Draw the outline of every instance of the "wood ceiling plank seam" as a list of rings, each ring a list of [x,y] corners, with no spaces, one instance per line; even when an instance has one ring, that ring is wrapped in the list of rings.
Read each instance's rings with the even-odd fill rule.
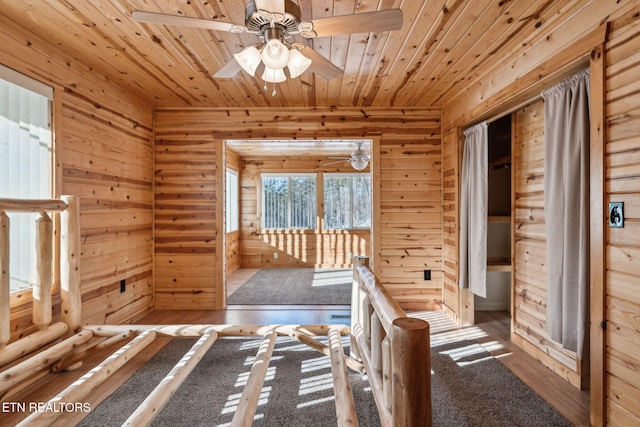
[[[415,53],[422,52],[422,57],[416,62],[410,61],[414,64],[409,70],[404,73],[404,78],[400,81],[396,82],[393,90],[394,96],[390,101],[391,105],[400,103],[397,97],[402,94],[403,89],[409,86],[414,75],[418,75],[423,71],[437,66],[441,58],[439,52],[444,52],[446,48],[441,48],[447,36],[453,28],[460,24],[460,20],[464,18],[464,11],[478,9],[478,3],[464,2],[452,2],[443,6],[437,18],[423,42],[421,49]],[[423,85],[427,85],[432,82],[433,74],[424,77]],[[415,98],[421,94],[410,89],[408,92]]]
[[[92,6],[91,2],[81,2],[76,6],[66,3],[66,8],[54,7],[58,4],[52,1],[53,10],[63,16],[71,16],[80,23],[67,33],[77,36],[65,40],[54,38],[60,41],[62,46],[66,46],[65,51],[84,52],[87,47],[83,43],[79,46],[75,45],[74,39],[83,40],[79,35],[86,32],[88,40],[94,39],[96,31],[99,37],[96,41],[92,40],[90,50],[100,46],[100,41],[106,44],[103,52],[111,52],[113,57],[106,55],[84,55],[80,60],[87,63],[94,69],[98,70],[110,79],[118,82],[142,98],[152,102],[142,89],[137,86],[136,82],[143,81],[146,74],[131,73],[130,79],[123,78],[123,68],[118,57],[123,57],[128,60],[132,59],[124,48],[99,28],[104,24],[103,20],[101,24],[99,19],[93,19],[93,17],[99,18],[105,16],[101,13],[96,14],[90,9],[84,9],[83,6]],[[57,22],[51,13],[47,13],[48,19]],[[96,58],[95,62],[90,58]],[[162,82],[158,82],[162,88]]]
[[[339,68],[343,70],[343,74],[332,80],[328,88],[328,92],[327,96],[329,104],[339,106],[345,78],[344,70],[345,71],[348,58],[348,47],[351,39],[350,35],[338,35],[330,37],[330,49],[331,53],[328,59]],[[355,3],[351,2],[339,2],[333,1],[332,16],[352,15],[359,12],[355,7]]]
[[[485,33],[491,39],[491,35],[495,34],[498,35],[491,40],[486,40],[482,37],[478,38],[478,42],[475,46],[485,46],[481,52],[477,53],[475,58],[468,56],[460,60],[452,66],[448,73],[442,73],[440,78],[433,87],[423,95],[431,99],[441,100],[445,94],[461,83],[470,78],[468,74],[478,69],[484,64],[490,63],[492,59],[496,59],[495,55],[499,52],[516,48],[518,43],[512,41],[517,38],[513,36],[520,33],[530,25],[531,18],[538,23],[540,19],[545,19],[537,15],[536,4],[530,4],[528,8],[524,10],[520,9],[511,9],[510,12],[515,12],[513,21],[517,26],[513,31],[509,31],[510,25],[505,28],[505,32],[493,31],[495,25],[490,27],[492,31],[486,31]],[[504,61],[503,56],[493,63],[500,63]],[[553,15],[553,10],[549,10],[549,14]],[[509,48],[504,47],[511,42],[511,44]],[[517,6],[524,5],[523,3],[517,3]],[[462,79],[455,76],[466,76]],[[515,19],[517,13],[519,18]]]
[[[555,40],[563,40],[562,45],[567,45],[572,37],[563,37],[563,33],[568,31],[574,35],[572,39],[576,40],[584,36],[584,33],[577,33],[574,26],[559,26],[562,22],[566,22],[583,13],[588,13],[589,5],[582,5],[579,0],[575,0],[568,4],[564,2],[560,5],[553,3],[551,8],[547,10],[552,16],[540,15],[539,21],[545,23],[537,28],[535,23],[533,29],[524,40],[513,37],[508,44],[501,46],[509,53],[490,65],[480,74],[468,71],[469,81],[479,81],[485,83],[502,82],[503,85],[508,83],[509,79],[505,80],[500,71],[509,68],[509,73],[523,74],[525,69],[529,69],[536,64],[526,65],[534,61],[538,64],[544,61],[546,51],[557,51],[547,43],[556,44]],[[447,104],[460,95],[468,94],[469,87],[460,87],[453,94],[449,88],[445,93],[447,93]],[[475,66],[474,71],[482,67]],[[601,5],[606,2],[596,2]],[[583,31],[589,32],[588,28]]]
[[[346,55],[347,55],[344,68],[344,74],[341,91],[340,99],[345,100],[354,100],[356,88],[358,87],[358,81],[364,78],[362,72],[363,59],[372,33],[351,34],[348,44]],[[357,9],[360,13],[372,12],[380,9],[380,6],[370,2]]]
[[[80,2],[79,6],[85,8],[77,10],[87,18],[91,18],[97,16],[102,16],[108,19],[108,22],[101,22],[97,19],[91,19],[93,25],[106,42],[113,45],[120,53],[132,63],[136,65],[135,70],[141,74],[129,76],[131,81],[136,82],[145,81],[145,87],[140,86],[140,91],[144,93],[148,97],[145,92],[154,91],[148,87],[149,79],[157,82],[160,87],[167,87],[167,81],[171,82],[172,80],[169,74],[165,73],[161,68],[157,67],[157,71],[153,71],[148,68],[149,61],[144,60],[145,54],[138,49],[138,44],[128,38],[129,33],[123,28],[135,28],[127,24],[131,21],[130,11],[121,16],[116,16],[124,9],[110,1],[110,3],[100,2]],[[176,93],[177,98],[186,101],[189,92],[185,87],[183,95]],[[116,13],[110,13],[109,5],[116,7]],[[109,33],[102,31],[100,27],[104,27],[110,31]],[[180,86],[179,83],[174,81],[175,86]],[[159,73],[164,77],[161,79],[157,74]],[[113,18],[108,18],[107,14],[110,14]],[[134,34],[140,33],[134,29]],[[173,62],[178,65],[178,60]],[[94,11],[98,11],[97,15]],[[118,42],[118,37],[121,42]],[[130,71],[126,73],[129,75]]]
[[[385,47],[385,51],[395,52],[393,57],[386,60],[388,67],[387,75],[405,76],[405,80],[414,73],[415,64],[420,64],[423,59],[416,59],[419,53],[422,42],[417,40],[425,40],[431,28],[429,25],[419,25],[423,21],[419,18],[426,15],[429,16],[433,15],[433,19],[425,19],[426,22],[435,22],[437,14],[439,9],[425,2],[420,3],[414,2],[403,2],[402,8],[404,16],[410,16],[415,18],[409,19],[411,26],[404,25],[401,33],[392,33],[389,38],[389,41]],[[382,85],[379,90],[380,96],[376,99],[376,103],[380,105],[391,105],[397,96],[396,79],[385,78]],[[424,10],[428,7],[427,12]]]
[[[328,98],[328,93],[331,82],[326,80],[319,76],[315,76],[315,98],[313,106],[330,105]],[[331,37],[320,37],[309,40],[309,44],[311,48],[324,57],[329,60],[331,59]],[[333,1],[331,1],[331,7],[328,7],[325,2],[311,1],[311,14],[310,19],[316,19],[330,17],[332,16],[333,5]]]
[[[199,63],[197,56],[195,56],[186,49],[185,41],[192,40],[200,41],[205,50],[212,58],[220,58],[211,50],[211,46],[204,40],[205,34],[210,36],[215,39],[217,33],[203,29],[180,28],[176,27],[150,24],[149,29],[157,27],[157,30],[165,34],[165,38],[173,47],[176,54],[184,60],[176,62],[176,69],[185,64],[192,63],[197,69],[193,71],[203,74],[211,86],[201,90],[216,91],[216,95],[220,96],[220,99],[214,99],[218,106],[227,105],[244,101],[244,98],[239,94],[246,93],[245,88],[239,86],[230,91],[225,91],[221,90],[221,83],[213,78],[211,67],[206,67]],[[155,6],[154,10],[159,10],[161,13],[210,19],[203,11],[192,8],[183,9],[175,7],[175,2],[162,2],[154,1]],[[210,105],[210,103],[199,98],[197,105]],[[219,14],[223,15],[226,13],[221,9],[214,10],[214,16]],[[202,93],[200,94],[208,101],[213,99]],[[190,75],[188,68],[182,75]],[[189,86],[190,81],[183,83]],[[222,59],[217,61],[223,63]],[[171,37],[166,37],[167,33]],[[224,93],[224,97],[219,95]],[[237,100],[234,96],[238,96]]]
[[[474,20],[483,16],[489,8],[489,2],[483,6],[476,2],[468,2],[451,21],[451,25],[443,29],[442,35],[438,38],[438,42],[430,48],[425,61],[425,56],[418,59],[414,57],[411,61],[406,62],[407,66],[415,64],[411,69],[405,69],[404,74],[408,77],[401,81],[395,81],[391,90],[394,96],[389,103],[394,104],[403,104],[415,102],[420,104],[429,97],[424,96],[425,88],[432,89],[437,79],[438,70],[448,67],[452,62],[449,58],[454,57],[454,47],[463,39],[472,39],[467,30],[470,26],[465,22],[469,19],[467,14],[472,13]],[[464,55],[470,55],[472,50],[462,50]],[[420,80],[416,80],[415,76],[421,76]],[[457,36],[458,40],[449,40]],[[412,97],[415,101],[409,101]],[[416,50],[416,54],[420,51]]]
[[[410,43],[416,46],[411,60],[402,60],[402,54],[399,52],[391,63],[390,67],[399,66],[403,68],[402,72],[398,75],[407,76],[413,74],[416,65],[411,65],[415,59],[418,65],[422,63],[422,57],[417,61],[417,56],[421,50],[418,46],[421,46],[425,41],[429,39],[429,35],[438,21],[439,12],[442,8],[429,9],[429,17],[423,21],[434,23],[430,26],[425,26],[424,33],[421,30],[420,34],[424,34],[422,42],[417,44],[415,41],[416,30],[421,27],[419,24],[422,20],[418,18],[410,19],[411,25],[409,26],[404,25],[402,30],[389,36],[392,41],[391,49],[401,52],[401,46],[406,46]],[[419,16],[426,7],[424,1],[420,7],[403,14],[409,16]],[[389,101],[387,104],[391,105],[396,91],[392,88],[390,91]],[[416,6],[417,2],[410,2],[411,5]],[[407,37],[410,33],[413,37]]]

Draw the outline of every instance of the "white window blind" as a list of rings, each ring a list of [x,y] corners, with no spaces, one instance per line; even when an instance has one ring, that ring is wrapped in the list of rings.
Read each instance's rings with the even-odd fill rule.
[[[29,199],[52,198],[52,158],[51,99],[52,91],[40,83],[6,68],[2,67],[0,71],[0,197]],[[31,287],[35,253],[35,219],[38,214],[24,213],[9,213],[11,233],[10,271],[12,292]]]
[[[316,174],[262,174],[262,226],[266,229],[314,229],[316,224]]]
[[[367,174],[355,174],[327,173],[324,177],[324,227],[328,229],[363,229],[370,228],[371,220],[371,177]]]

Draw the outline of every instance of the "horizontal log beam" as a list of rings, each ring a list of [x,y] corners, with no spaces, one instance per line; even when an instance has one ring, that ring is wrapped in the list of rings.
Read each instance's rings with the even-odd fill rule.
[[[252,427],[259,400],[260,393],[263,386],[275,344],[278,335],[275,330],[271,330],[265,335],[257,353],[248,378],[235,413],[231,423],[231,427]]]
[[[55,407],[55,402],[82,402],[89,393],[109,377],[127,362],[143,350],[154,341],[157,335],[154,331],[145,331],[106,359],[96,367],[92,369],[49,401],[50,406]],[[18,424],[21,427],[27,427],[37,425],[50,425],[65,412],[62,411],[44,411],[33,413]],[[80,333],[90,333],[90,331],[84,331]]]
[[[330,348],[325,344],[315,339],[309,335],[303,332],[296,328],[295,328],[290,331],[289,335],[293,338],[319,352],[327,356],[331,356]],[[364,373],[364,367],[362,363],[355,359],[351,357],[346,357],[346,363],[348,367],[357,372]],[[334,330],[333,327],[330,332]]]
[[[43,330],[35,332],[9,344],[4,348],[0,350],[0,366],[6,365],[22,357],[63,336],[68,330],[68,326],[62,322],[57,322]]]
[[[301,331],[308,335],[327,336],[330,328],[337,328],[342,335],[350,335],[350,328],[345,325],[331,325],[321,324],[299,325],[258,325],[192,324],[154,325],[139,325],[131,324],[129,325],[88,325],[83,327],[83,329],[91,330],[97,336],[109,337],[130,331],[136,333],[140,333],[147,330],[153,330],[162,336],[185,337],[198,337],[203,335],[208,329],[213,328],[221,336],[263,336],[271,330],[275,330],[280,336],[288,336],[293,329]]]
[[[60,212],[67,209],[67,205],[63,200],[55,199],[24,199],[4,198],[0,198],[0,210],[11,212]]]
[[[14,386],[23,380],[40,371],[49,367],[79,346],[90,340],[93,336],[92,331],[86,330],[80,332],[49,348],[5,370],[0,373],[0,397]]]
[[[346,367],[346,363],[340,334],[337,330],[331,329],[329,333],[329,342],[332,374],[336,409],[337,421],[338,426],[352,426],[356,427],[359,425],[352,391]]]
[[[136,410],[125,422],[122,426],[145,426],[149,425],[175,393],[187,377],[218,338],[217,332],[210,328],[191,348],[147,397]]]

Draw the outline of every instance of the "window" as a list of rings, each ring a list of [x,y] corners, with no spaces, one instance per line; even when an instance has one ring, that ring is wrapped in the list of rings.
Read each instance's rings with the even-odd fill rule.
[[[262,174],[262,227],[266,229],[314,229],[316,225],[316,174]]]
[[[0,198],[17,198],[46,199],[52,197],[52,154],[51,101],[53,93],[51,88],[0,65]],[[10,288],[12,292],[30,288],[33,280],[35,236],[35,213],[8,213],[10,220],[10,240],[11,244],[10,263]]]
[[[237,231],[239,227],[239,191],[238,172],[227,168],[226,173],[226,197],[225,202],[226,228],[226,232],[230,232]]]
[[[328,229],[363,229],[370,228],[371,222],[371,177],[367,174],[349,174],[327,173],[324,179],[324,226]]]

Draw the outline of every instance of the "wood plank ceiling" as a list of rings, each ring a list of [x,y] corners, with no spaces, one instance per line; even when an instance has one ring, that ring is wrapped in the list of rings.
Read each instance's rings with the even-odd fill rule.
[[[516,0],[297,0],[303,20],[396,8],[400,8],[405,16],[401,30],[306,39],[311,47],[345,72],[341,77],[327,81],[310,72],[277,85],[278,96],[263,91],[263,82],[242,72],[230,79],[217,79],[211,76],[244,47],[256,43],[256,36],[137,22],[131,16],[132,11],[138,10],[217,20],[244,24],[245,1],[239,0],[1,0],[0,13],[15,23],[58,46],[75,60],[115,81],[153,105],[161,107],[261,107],[296,106],[319,107],[344,106],[435,106],[443,104],[455,92],[462,91],[469,80],[485,77],[492,66],[511,55],[567,10],[585,7],[586,1]]]

